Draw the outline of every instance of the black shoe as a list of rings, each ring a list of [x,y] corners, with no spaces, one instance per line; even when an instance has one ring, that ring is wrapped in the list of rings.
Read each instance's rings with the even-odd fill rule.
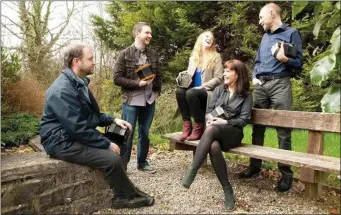
[[[112,201],[112,208],[116,209],[127,208],[136,208],[148,206],[152,206],[154,203],[154,198],[152,198],[152,203],[150,199],[137,195],[131,199],[125,198],[127,197],[118,196],[113,198]]]
[[[148,201],[148,206],[150,206],[154,205],[155,201],[154,197],[149,195],[146,193],[142,191],[137,188],[136,187],[136,192],[138,197],[143,197],[147,199]]]
[[[248,168],[238,174],[239,176],[239,178],[251,178],[253,176],[258,174],[261,170],[262,169],[257,169],[252,167],[248,167]]]
[[[293,176],[281,176],[281,177],[278,182],[276,188],[279,192],[285,192],[289,190],[291,188],[293,180]]]

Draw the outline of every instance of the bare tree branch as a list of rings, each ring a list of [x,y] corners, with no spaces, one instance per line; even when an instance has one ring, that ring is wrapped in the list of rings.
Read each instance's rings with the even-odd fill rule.
[[[2,26],[7,29],[12,35],[17,37],[18,38],[22,40],[24,40],[24,38],[18,35],[19,34],[12,31],[12,30],[5,25]]]
[[[46,13],[44,17],[43,26],[42,30],[44,34],[46,32],[48,24],[48,19],[50,15],[50,10],[52,2],[50,1],[49,0]]]
[[[11,23],[20,28],[20,25],[16,22],[12,20],[12,19],[5,15],[0,15],[3,17],[9,20]]]
[[[51,43],[49,43],[47,48],[49,49],[53,48],[52,47],[59,38],[60,36],[63,32],[67,25],[69,24],[71,16],[72,16],[74,12],[75,6],[75,5],[73,1],[73,5],[71,9],[69,10],[68,11],[66,19],[66,23],[61,27],[59,31],[55,36],[50,42]]]

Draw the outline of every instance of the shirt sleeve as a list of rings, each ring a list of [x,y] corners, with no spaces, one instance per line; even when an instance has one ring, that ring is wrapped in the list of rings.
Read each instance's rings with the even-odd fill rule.
[[[240,116],[237,118],[232,119],[228,120],[228,124],[242,128],[249,123],[250,119],[251,119],[252,101],[252,95],[250,92],[244,100],[242,104]]]
[[[302,43],[300,35],[297,29],[296,32],[295,30],[291,36],[291,43],[297,46],[297,54],[295,58],[289,58],[287,63],[285,64],[287,68],[292,69],[301,69],[303,64],[303,58],[302,47]]]

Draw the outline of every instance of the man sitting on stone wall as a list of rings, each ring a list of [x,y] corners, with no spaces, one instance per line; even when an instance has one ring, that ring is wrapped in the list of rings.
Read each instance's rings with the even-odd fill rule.
[[[64,60],[64,64],[65,68],[60,75],[49,88],[47,91],[43,115],[40,124],[40,131],[41,141],[46,151],[51,157],[69,162],[87,166],[104,171],[107,180],[111,188],[119,189],[124,195],[120,196],[115,196],[112,201],[112,208],[133,208],[146,206],[150,206],[154,204],[154,198],[141,191],[131,182],[126,173],[122,164],[120,156],[120,148],[97,130],[96,126],[107,126],[114,122],[121,127],[131,130],[131,126],[128,122],[100,112],[97,102],[88,87],[89,80],[86,76],[92,74],[95,65],[93,53],[92,49],[84,45],[70,45],[65,53]]]

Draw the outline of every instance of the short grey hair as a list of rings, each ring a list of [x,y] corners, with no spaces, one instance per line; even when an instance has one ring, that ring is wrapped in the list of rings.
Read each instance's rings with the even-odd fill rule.
[[[134,39],[136,37],[136,33],[139,32],[141,32],[143,26],[147,26],[151,27],[150,26],[147,22],[139,22],[135,24],[133,28],[133,31],[132,31]]]
[[[83,51],[86,46],[87,45],[79,44],[72,44],[67,47],[64,54],[64,67],[67,68],[71,68],[72,66],[72,60],[75,58],[81,58],[83,55]]]

